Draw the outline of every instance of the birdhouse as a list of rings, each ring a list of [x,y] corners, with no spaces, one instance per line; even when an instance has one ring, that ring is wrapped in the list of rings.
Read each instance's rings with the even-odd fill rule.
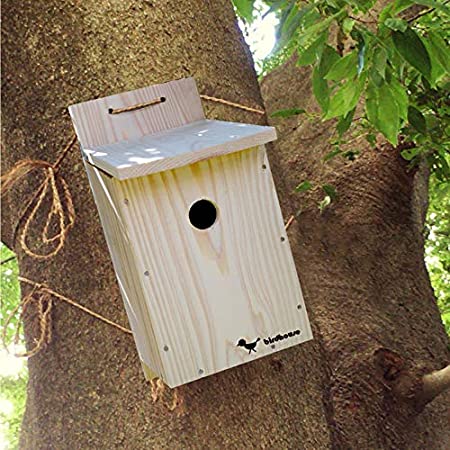
[[[275,128],[205,119],[194,79],[187,78],[73,105],[69,109],[81,147],[83,158],[140,358],[148,379],[157,376],[172,388],[293,346],[312,338],[301,290],[278,201],[264,144],[276,139]]]

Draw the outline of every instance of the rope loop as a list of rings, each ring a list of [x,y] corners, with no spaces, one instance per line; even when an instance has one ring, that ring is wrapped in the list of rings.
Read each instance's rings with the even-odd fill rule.
[[[75,142],[75,135],[65,148],[55,164],[40,160],[21,160],[7,173],[1,177],[1,184],[2,196],[8,192],[15,184],[35,170],[41,170],[44,175],[44,179],[22,212],[17,223],[15,237],[17,237],[21,248],[28,255],[37,259],[49,259],[56,255],[64,245],[67,236],[75,221],[75,212],[72,197],[68,185],[59,172],[58,167],[64,157]],[[51,204],[40,239],[47,246],[54,246],[47,252],[38,252],[30,248],[27,239],[30,227],[42,205],[49,194],[51,198]],[[51,235],[50,229],[53,222],[57,225],[57,230]]]
[[[12,351],[13,355],[17,357],[24,357],[28,358],[33,356],[49,344],[52,338],[51,315],[53,305],[53,301],[50,294],[43,290],[43,285],[35,285],[32,289],[11,312],[7,318],[3,327],[2,339],[4,348],[9,352],[10,345],[7,341],[7,330],[20,308],[21,310],[14,334],[13,343],[14,349],[19,344],[20,332],[22,325],[24,315],[28,312],[33,305],[36,309],[36,315],[38,319],[39,332],[37,337],[34,340],[34,344],[31,349],[24,352]]]

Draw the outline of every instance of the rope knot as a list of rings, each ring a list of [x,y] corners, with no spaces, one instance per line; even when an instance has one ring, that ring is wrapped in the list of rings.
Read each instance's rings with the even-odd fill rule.
[[[76,140],[74,136],[54,164],[39,160],[21,160],[7,173],[1,177],[1,183],[2,195],[8,192],[19,180],[36,170],[41,170],[44,174],[44,179],[33,196],[20,215],[15,234],[23,251],[28,255],[38,259],[48,259],[56,255],[64,245],[68,233],[74,224],[75,214],[72,197],[66,182],[59,172],[59,165]],[[41,242],[51,248],[48,252],[39,252],[30,248],[27,238],[31,224],[48,195],[51,195],[51,205],[41,235]],[[57,229],[51,236],[51,226],[55,222]],[[17,233],[21,226],[20,234]]]
[[[9,352],[9,345],[7,341],[7,331],[9,326],[19,309],[21,309],[14,332],[13,345],[15,348],[19,344],[20,336],[20,331],[22,327],[23,318],[27,311],[33,306],[35,307],[38,320],[39,331],[37,336],[34,340],[34,344],[32,348],[23,352],[13,351],[14,356],[19,357],[30,357],[36,354],[50,343],[52,338],[51,315],[53,305],[53,301],[51,295],[46,289],[45,285],[37,284],[31,290],[10,313],[5,322],[3,329],[3,344],[5,349]]]

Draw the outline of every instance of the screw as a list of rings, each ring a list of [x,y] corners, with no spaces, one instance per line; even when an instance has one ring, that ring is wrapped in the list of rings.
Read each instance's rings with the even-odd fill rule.
[[[149,271],[145,271],[144,274],[144,276],[149,277],[150,274]]]
[[[163,350],[167,352],[169,349],[169,348],[166,344],[163,348]]]
[[[204,374],[204,370],[203,369],[199,369],[198,374],[199,372],[199,376],[200,375]]]
[[[281,238],[281,242],[284,242],[285,241],[285,237],[281,236],[280,240]]]

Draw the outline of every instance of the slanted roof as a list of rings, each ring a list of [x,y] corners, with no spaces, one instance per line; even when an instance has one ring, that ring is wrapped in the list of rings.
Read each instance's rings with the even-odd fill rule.
[[[91,164],[122,180],[171,169],[194,163],[204,159],[226,154],[263,144],[276,139],[275,128],[247,124],[206,120],[194,79],[186,78],[102,98],[70,106],[69,110],[85,157]],[[138,105],[146,104],[160,98],[161,102],[140,108],[129,108]],[[123,109],[127,111],[116,114],[110,114],[113,109]]]
[[[183,126],[143,137],[101,146],[91,149],[83,149],[84,154],[90,163],[118,179],[122,180],[142,176],[191,164],[209,158],[234,152],[267,143],[276,139],[276,132],[274,128],[270,127],[213,120],[201,120]]]

